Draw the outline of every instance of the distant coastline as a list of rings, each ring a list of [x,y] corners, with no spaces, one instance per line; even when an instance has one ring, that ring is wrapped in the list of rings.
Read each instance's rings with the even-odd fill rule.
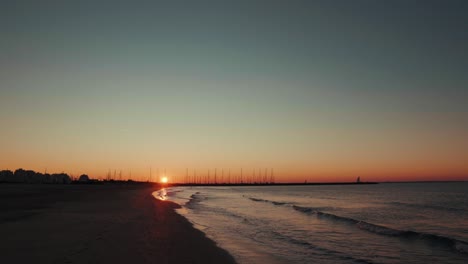
[[[377,182],[362,182],[356,183],[358,182],[328,182],[322,183],[318,182],[306,183],[303,182],[299,183],[289,182],[291,183],[227,183],[205,184],[197,184],[175,183],[169,184],[167,185],[174,186],[289,186],[298,185],[296,186],[302,185],[306,186],[307,185],[361,185],[376,184],[380,184]]]
[[[106,179],[102,180],[94,179],[85,174],[83,174],[78,177],[74,177],[66,173],[54,173],[50,174],[46,172],[44,173],[37,172],[33,170],[27,170],[20,168],[14,171],[8,170],[0,170],[0,183],[15,183],[38,184],[92,184],[115,183],[145,183],[160,184],[167,187],[174,186],[298,186],[302,185],[306,186],[315,185],[319,186],[324,185],[369,185],[393,183],[431,183],[454,182],[467,182],[463,180],[430,180],[408,181],[383,181],[379,182],[371,181],[335,182],[254,182],[242,183],[238,182],[234,183],[182,183],[163,183],[147,181],[137,181],[130,179],[124,180]]]

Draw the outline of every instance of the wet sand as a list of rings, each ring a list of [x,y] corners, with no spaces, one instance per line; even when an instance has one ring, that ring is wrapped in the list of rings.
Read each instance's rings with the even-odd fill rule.
[[[224,250],[218,247],[200,231],[196,229],[184,218],[175,212],[176,204],[155,200],[151,194],[158,187],[145,185],[46,185],[0,184],[0,263],[235,263],[234,259]]]

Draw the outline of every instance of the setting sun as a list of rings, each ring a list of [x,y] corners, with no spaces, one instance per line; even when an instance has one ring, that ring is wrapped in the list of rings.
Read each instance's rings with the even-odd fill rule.
[[[162,183],[167,183],[168,182],[168,178],[166,177],[162,177],[161,180]]]

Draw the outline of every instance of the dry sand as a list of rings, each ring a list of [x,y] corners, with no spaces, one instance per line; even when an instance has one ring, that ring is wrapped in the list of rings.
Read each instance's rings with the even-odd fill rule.
[[[234,259],[224,250],[218,247],[200,231],[196,229],[184,218],[173,211],[178,205],[168,202],[158,201],[150,195],[158,187],[146,185],[46,185],[0,184],[0,263],[235,263]]]

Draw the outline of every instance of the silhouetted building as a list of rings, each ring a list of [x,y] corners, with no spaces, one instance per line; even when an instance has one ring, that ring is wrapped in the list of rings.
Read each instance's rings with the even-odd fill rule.
[[[89,176],[85,174],[84,174],[80,176],[78,181],[82,183],[86,183],[90,181]]]
[[[14,179],[14,175],[12,171],[8,170],[4,170],[0,171],[0,182],[12,182]]]
[[[72,182],[70,176],[64,173],[56,174],[44,174],[36,172],[31,170],[18,169],[14,172],[7,170],[0,171],[0,182],[21,183],[52,183],[67,184]]]

